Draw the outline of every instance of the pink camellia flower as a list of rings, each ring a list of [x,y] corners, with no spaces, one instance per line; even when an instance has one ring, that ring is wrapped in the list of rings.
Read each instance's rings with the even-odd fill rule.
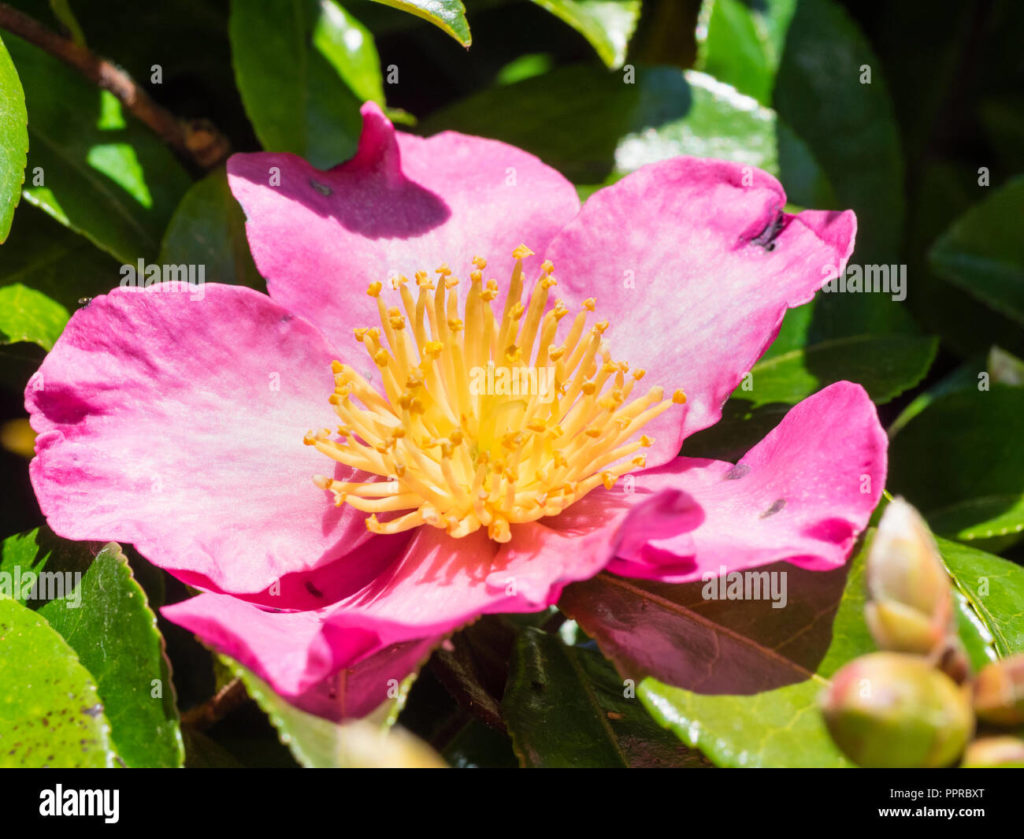
[[[787,308],[803,303],[849,259],[856,229],[852,212],[785,212],[782,187],[763,171],[715,160],[676,158],[644,167],[580,205],[574,188],[559,174],[519,148],[449,132],[425,139],[396,132],[376,106],[366,105],[358,153],[343,165],[322,172],[290,154],[238,154],[228,164],[230,187],[246,212],[249,244],[270,296],[237,286],[209,284],[201,296],[150,289],[116,289],[78,311],[28,387],[27,405],[39,437],[30,475],[51,528],[68,539],[131,542],[149,560],[205,593],[163,609],[166,616],[246,665],[300,706],[333,718],[365,714],[449,632],[483,614],[537,611],[556,603],[564,586],[602,572],[679,582],[782,560],[813,570],[840,566],[879,498],[885,475],[886,439],[867,394],[855,384],[836,383],[802,402],[738,464],[677,456],[685,437],[718,421],[723,403],[775,336]]]

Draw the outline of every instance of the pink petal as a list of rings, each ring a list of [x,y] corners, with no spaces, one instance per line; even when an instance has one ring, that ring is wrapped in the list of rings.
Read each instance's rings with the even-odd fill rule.
[[[246,212],[248,239],[253,256],[273,298],[317,325],[334,341],[348,340],[354,327],[378,324],[377,304],[364,293],[370,283],[399,273],[411,278],[418,269],[432,272],[444,262],[459,276],[466,277],[472,269],[471,260],[476,254],[489,260],[488,270],[505,288],[513,263],[511,251],[522,242],[541,253],[557,231],[575,215],[580,207],[574,187],[558,173],[528,153],[496,141],[447,132],[425,139],[396,131],[374,103],[363,106],[364,127],[357,154],[352,160],[323,173],[291,154],[236,154],[228,162],[229,185]],[[280,177],[279,185],[270,184],[275,171]]]
[[[302,442],[305,431],[337,424],[328,399],[334,387],[330,364],[337,354],[314,327],[264,296],[242,287],[206,284],[201,301],[184,292],[118,289],[78,310],[28,386],[25,400],[38,436],[31,474],[37,498],[52,528],[66,539],[132,542],[147,558],[193,584],[234,593],[256,593],[288,574],[293,582],[274,604],[291,605],[288,595],[303,587],[294,575],[325,565],[349,552],[359,552],[361,562],[340,564],[331,575],[337,595],[364,584],[378,564],[387,564],[401,543],[369,541],[362,514],[348,508],[337,509],[311,479],[317,473],[346,471]]]
[[[612,322],[605,335],[614,357],[648,371],[642,384],[661,385],[668,394],[681,387],[689,398],[684,408],[673,407],[645,429],[656,441],[648,456],[648,465],[658,465],[677,455],[684,437],[719,420],[723,403],[774,338],[786,309],[809,301],[815,291],[844,267],[853,247],[856,223],[853,213],[804,212],[794,216],[782,212],[786,197],[777,180],[757,169],[716,160],[677,158],[645,167],[591,196],[577,217],[555,239],[545,254],[553,261],[561,295],[571,306],[590,296],[597,298],[597,313]]]
[[[358,593],[322,610],[292,613],[270,611],[232,597],[207,594],[164,608],[164,616],[196,633],[206,643],[239,660],[269,682],[275,690],[321,713],[331,702],[330,688],[338,671],[359,667],[373,655],[377,670],[387,661],[388,678],[403,678],[394,674],[408,664],[410,671],[437,639],[483,614],[541,611],[556,602],[566,584],[596,575],[610,559],[614,526],[626,509],[608,515],[609,510],[585,500],[574,506],[574,519],[552,520],[559,529],[535,523],[514,528],[512,541],[499,547],[482,530],[461,539],[453,539],[437,528],[420,527],[403,556]],[[366,698],[351,706],[370,709],[373,704]],[[381,686],[368,679],[367,696]],[[380,655],[399,644],[403,652]]]
[[[828,570],[842,565],[880,498],[886,475],[887,439],[869,397],[859,385],[839,381],[796,405],[776,428],[735,465],[724,462],[684,458],[636,475],[636,500],[619,533],[621,543],[632,546],[632,555],[611,561],[609,572],[680,584],[783,560],[808,570]],[[685,502],[690,497],[699,505],[704,519],[696,518]]]

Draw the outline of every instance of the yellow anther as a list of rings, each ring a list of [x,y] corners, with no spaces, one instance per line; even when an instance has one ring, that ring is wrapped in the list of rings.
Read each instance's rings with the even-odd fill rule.
[[[473,257],[470,286],[459,302],[458,281],[446,263],[436,270],[437,283],[424,271],[417,271],[418,299],[409,294],[405,275],[391,274],[387,281],[402,305],[384,305],[384,282],[371,282],[367,293],[375,298],[383,327],[359,328],[352,332],[381,373],[374,383],[340,360],[330,363],[335,385],[327,398],[341,422],[333,437],[328,429],[307,432],[302,441],[357,473],[370,476],[365,482],[332,480],[320,475],[314,481],[335,505],[347,504],[367,515],[366,527],[375,534],[393,534],[421,526],[435,527],[458,539],[483,528],[493,541],[505,542],[513,538],[515,526],[557,514],[600,485],[611,488],[620,476],[643,465],[645,458],[632,455],[653,442],[638,429],[686,398],[677,390],[668,401],[659,386],[629,401],[634,383],[624,380],[630,365],[612,358],[614,336],[606,343],[607,320],[585,327],[596,301],[586,299],[560,344],[554,345],[558,321],[570,312],[563,299],[548,308],[548,292],[556,283],[550,261],[543,262],[533,298],[522,299],[525,278],[521,263],[516,263],[505,303],[497,313],[491,307],[499,292],[497,280],[484,278],[485,259]],[[513,252],[517,261],[533,253],[522,245]],[[635,370],[634,381],[644,377],[644,370]]]
[[[524,244],[521,244],[513,250],[513,256],[516,260],[525,258],[534,254],[534,252]]]
[[[672,402],[675,404],[684,404],[687,400],[685,393],[681,390],[675,390],[672,396]]]
[[[553,263],[549,260],[545,260],[541,266],[541,270],[543,274],[551,274],[554,269]]]

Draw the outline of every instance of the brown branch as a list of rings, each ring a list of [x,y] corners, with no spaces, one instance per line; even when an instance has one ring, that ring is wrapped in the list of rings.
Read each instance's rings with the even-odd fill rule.
[[[124,71],[80,45],[51,31],[36,20],[0,1],[0,28],[19,36],[69,65],[99,87],[112,93],[130,113],[145,124],[183,159],[193,162],[204,169],[212,168],[225,159],[230,151],[229,141],[206,120],[182,121],[160,105]]]
[[[181,721],[183,725],[202,731],[211,727],[244,703],[249,698],[242,680],[236,677],[212,697],[200,705],[189,709],[181,715]]]

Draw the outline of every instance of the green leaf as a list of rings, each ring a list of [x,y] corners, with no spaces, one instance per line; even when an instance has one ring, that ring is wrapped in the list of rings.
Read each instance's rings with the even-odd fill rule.
[[[937,534],[963,541],[1015,536],[1024,531],[1024,449],[1020,444],[1018,429],[1024,409],[1024,389],[996,384],[989,390],[967,389],[941,395],[901,427],[892,439],[889,460],[889,487],[893,493],[900,493],[921,510]]]
[[[600,185],[611,183],[645,164],[679,155],[716,157],[779,172],[775,113],[707,75],[664,67],[625,69],[624,73],[635,73],[632,83],[625,83],[623,73],[611,73],[588,65],[575,65],[511,85],[483,91],[431,116],[422,126],[426,134],[448,129],[500,139],[531,151],[578,184]],[[813,160],[804,159],[803,166],[814,169]]]
[[[70,312],[79,305],[81,299],[103,293],[119,284],[119,264],[84,237],[64,227],[40,209],[27,205],[20,209],[14,221],[10,237],[3,247],[3,259],[0,268],[0,286],[19,284],[43,294]]]
[[[619,68],[625,60],[628,44],[636,28],[641,9],[641,0],[532,0],[558,17],[585,37],[594,48],[603,62],[610,68]]]
[[[632,689],[598,653],[565,645],[558,637],[533,628],[526,628],[517,640],[513,669],[503,702],[503,715],[522,766],[529,768],[575,768],[704,766],[701,759],[656,725],[635,696],[625,697]]]
[[[121,758],[130,767],[180,767],[184,754],[170,672],[156,618],[118,545],[110,543],[94,558],[85,545],[59,539],[46,529],[41,529],[5,539],[0,570],[23,579],[28,572],[39,575],[36,593],[48,595],[27,602],[65,639],[94,680],[112,728],[111,738]]]
[[[864,564],[874,531],[869,531],[845,568],[830,572],[810,572],[782,563],[754,570],[758,572],[787,572],[787,601],[784,608],[775,610],[769,600],[704,598],[705,583],[674,585],[620,579],[605,575],[567,587],[560,604],[601,647],[624,676],[642,678],[637,693],[657,721],[722,766],[825,767],[850,765],[828,736],[818,708],[819,696],[835,672],[852,659],[876,650],[862,615],[866,599]],[[958,621],[961,639],[977,661],[994,632],[973,608]],[[954,556],[950,570],[964,570]],[[957,603],[962,613],[968,606],[968,597]],[[998,571],[1008,574],[1004,561]]]
[[[246,238],[244,213],[231,194],[224,169],[220,169],[192,186],[185,195],[169,223],[160,252],[159,261],[164,264],[204,265],[206,281],[234,283],[260,289],[265,285],[254,264]]]
[[[384,5],[404,11],[428,21],[444,31],[465,47],[470,47],[472,40],[469,25],[465,15],[465,8],[461,0],[374,0]]]
[[[924,378],[936,354],[938,343],[935,338],[897,334],[893,335],[861,335],[822,342],[774,356],[758,362],[752,369],[748,387],[742,384],[733,394],[734,398],[751,400],[754,407],[777,402],[794,404],[827,385],[844,379],[862,384],[876,404],[883,404],[916,385]]]
[[[43,294],[20,284],[13,284],[0,287],[0,343],[33,342],[49,350],[59,336],[69,317],[66,309]]]
[[[980,380],[980,374],[985,373],[983,359],[973,359],[962,364],[917,396],[899,415],[889,427],[888,432],[891,439],[911,420],[944,394],[969,390],[977,390]]]
[[[0,767],[53,767],[66,768],[115,766],[118,759],[110,739],[110,727],[93,680],[63,638],[40,616],[13,599],[0,596],[0,672],[4,673],[0,693]]]
[[[967,211],[935,244],[930,252],[930,261],[934,270],[955,285],[997,311],[1011,318],[1019,324],[1024,324],[1024,238],[1020,233],[1020,220],[1024,214],[1024,177],[1017,177],[995,191],[984,200]]]
[[[5,241],[9,233],[15,209],[18,203],[24,176],[28,147],[27,116],[23,89],[13,62],[2,40],[0,40],[0,243]]]
[[[321,0],[319,14],[313,29],[313,45],[331,64],[359,101],[373,101],[384,107],[385,99],[379,57],[372,33],[341,6],[332,0]]]
[[[771,96],[787,30],[796,6],[795,0],[774,0],[752,6],[738,0],[709,0],[701,6],[701,20],[697,30],[698,44],[698,68],[750,95],[766,106],[771,104]]]
[[[857,260],[867,263],[894,261],[901,241],[904,210],[903,197],[903,170],[898,131],[880,62],[857,27],[839,4],[830,0],[797,3],[785,37],[785,45],[774,90],[774,103],[780,117],[807,143],[834,188],[840,207],[854,209],[858,216]],[[870,68],[871,83],[861,83],[863,68]]]
[[[304,712],[286,701],[248,669],[225,657],[221,657],[244,683],[250,695],[268,716],[283,743],[288,746],[295,758],[303,767],[324,768],[443,767],[444,763],[430,747],[403,729],[391,728],[400,706],[388,702],[370,718],[338,723]]]
[[[155,258],[164,226],[191,181],[175,157],[148,128],[122,112],[120,104],[109,92],[98,89],[57,59],[13,36],[7,41],[25,89],[31,143],[24,192],[25,198],[68,227],[84,235],[121,262]]]
[[[991,637],[996,654],[1001,658],[1024,651],[1024,569],[1012,562],[969,546],[937,537],[939,549],[955,583]]]
[[[359,96],[368,91],[381,96],[379,63],[370,34],[332,0],[232,0],[229,30],[236,79],[245,109],[265,150],[298,154],[320,169],[330,168],[354,155],[362,125]]]
[[[910,335],[875,335],[865,334],[815,343],[803,348],[791,349],[765,357],[753,367],[748,378],[739,385],[723,408],[723,415],[719,422],[687,439],[683,447],[686,456],[733,460],[740,458],[782,420],[790,407],[825,386],[842,379],[862,383],[876,404],[884,404],[920,382],[930,367],[937,349],[937,341],[933,338]]]

